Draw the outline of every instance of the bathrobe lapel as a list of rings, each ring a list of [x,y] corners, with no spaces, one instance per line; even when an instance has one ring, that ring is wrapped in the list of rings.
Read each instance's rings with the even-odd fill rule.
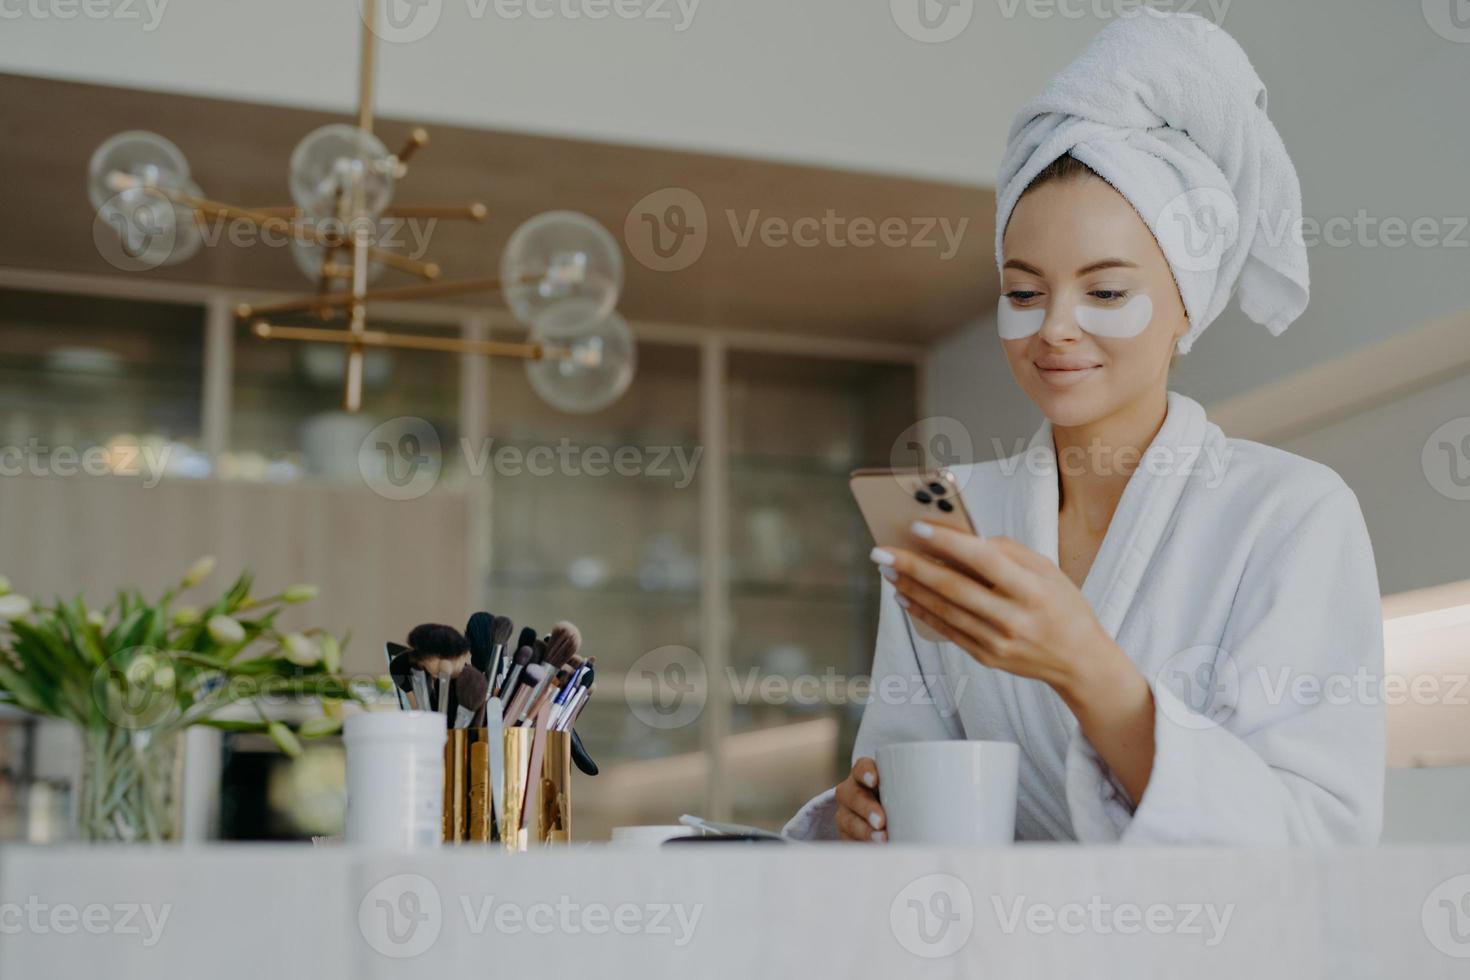
[[[1117,639],[1128,612],[1134,607],[1140,582],[1155,553],[1163,543],[1198,456],[1214,428],[1197,402],[1171,391],[1164,423],[1129,481],[1081,591],[1109,635]],[[1003,516],[1003,532],[1054,562],[1058,560],[1058,472],[1051,423],[1046,420],[1032,438],[1011,479]],[[1075,719],[1052,690],[1042,685],[1026,685],[1047,704],[1057,723],[1070,734],[1076,727]]]

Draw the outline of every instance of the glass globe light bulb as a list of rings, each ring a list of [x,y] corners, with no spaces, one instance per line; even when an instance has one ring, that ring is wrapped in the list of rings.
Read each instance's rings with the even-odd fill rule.
[[[96,149],[89,163],[88,194],[93,208],[100,209],[120,193],[137,187],[158,186],[181,188],[191,175],[190,167],[184,155],[175,144],[163,137],[147,131],[135,130],[116,134],[105,141]]]
[[[313,131],[298,144],[290,159],[289,182],[293,201],[302,211],[314,214],[338,214],[337,196],[340,189],[345,208],[350,211],[356,184],[361,181],[364,211],[375,218],[391,203],[396,181],[396,162],[378,137],[346,124],[332,124]]]
[[[533,389],[551,406],[565,412],[577,414],[596,412],[614,403],[630,386],[636,370],[636,342],[626,322],[614,312],[587,324],[584,316],[580,319],[584,326],[573,334],[555,320],[555,312],[532,329],[531,341],[559,351],[569,351],[569,357],[552,356],[525,362],[528,379]]]
[[[548,328],[543,316],[556,307],[569,306],[585,318],[570,326],[581,326],[611,314],[620,294],[624,279],[623,259],[616,240],[601,224],[578,212],[558,211],[541,214],[525,222],[512,234],[501,257],[502,292],[512,313],[527,326]],[[556,322],[566,324],[565,315]]]

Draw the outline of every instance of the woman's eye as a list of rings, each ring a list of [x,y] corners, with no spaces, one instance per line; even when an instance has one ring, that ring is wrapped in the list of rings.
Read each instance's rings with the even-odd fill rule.
[[[1126,300],[1130,293],[1126,290],[1099,289],[1091,291],[1087,294],[1093,298],[1106,303],[1120,303]]]
[[[1033,302],[1041,295],[1038,291],[1018,290],[1007,291],[1005,295],[1015,306],[1025,306]]]

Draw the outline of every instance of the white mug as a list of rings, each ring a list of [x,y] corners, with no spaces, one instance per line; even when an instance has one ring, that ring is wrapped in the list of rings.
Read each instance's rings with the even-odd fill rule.
[[[899,743],[880,747],[876,753],[879,781],[878,792],[886,815],[887,838],[894,843],[1001,846],[1013,843],[1018,779],[1019,746],[1008,742],[958,740],[954,741]]]

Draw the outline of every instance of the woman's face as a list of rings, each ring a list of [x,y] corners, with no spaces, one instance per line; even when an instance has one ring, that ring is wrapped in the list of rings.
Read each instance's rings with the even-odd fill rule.
[[[1188,329],[1187,316],[1168,265],[1151,232],[1127,200],[1099,177],[1053,180],[1026,193],[1014,209],[1003,239],[1004,265],[999,320],[1004,349],[1015,380],[1054,425],[1070,427],[1094,423],[1165,390],[1169,364],[1176,342]]]

